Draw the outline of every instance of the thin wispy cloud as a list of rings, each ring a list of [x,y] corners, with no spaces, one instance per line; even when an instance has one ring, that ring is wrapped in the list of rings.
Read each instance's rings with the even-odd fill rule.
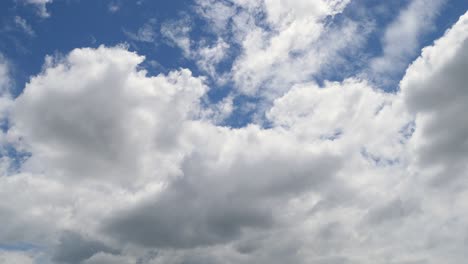
[[[47,9],[47,5],[52,3],[54,1],[52,0],[16,0],[17,2],[21,2],[25,4],[31,5],[35,7],[37,15],[43,18],[48,18],[50,15],[49,11]]]
[[[35,33],[31,26],[29,25],[27,21],[19,16],[15,16],[14,21],[15,21],[15,25],[21,30],[28,35],[32,37],[33,36],[35,36]]]

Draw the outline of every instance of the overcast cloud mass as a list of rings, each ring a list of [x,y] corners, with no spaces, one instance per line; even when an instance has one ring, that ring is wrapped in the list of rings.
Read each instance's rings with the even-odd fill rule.
[[[468,259],[468,38],[468,5],[463,1],[435,1],[407,0],[386,2],[349,0],[195,0],[149,8],[150,1],[101,1],[89,15],[89,22],[67,20],[66,9],[84,12],[85,1],[11,0],[1,15],[0,66],[0,264],[411,264],[462,264]],[[141,23],[122,22],[125,16],[141,16]],[[156,16],[151,9],[172,12],[167,16]],[[99,13],[102,25],[93,19]],[[52,39],[46,34],[61,34]]]

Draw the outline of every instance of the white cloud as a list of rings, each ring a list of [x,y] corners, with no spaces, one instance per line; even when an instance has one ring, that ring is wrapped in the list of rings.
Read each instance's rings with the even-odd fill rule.
[[[357,45],[365,35],[365,30],[359,29],[353,21],[349,20],[340,28],[333,28],[325,25],[324,20],[343,11],[350,1],[283,1],[279,0],[269,1],[233,1],[229,3],[217,3],[221,7],[217,9],[212,1],[200,1],[198,3],[201,15],[208,21],[214,24],[213,31],[220,37],[234,42],[235,46],[240,46],[240,55],[236,58],[231,71],[231,77],[239,92],[251,96],[262,96],[271,100],[285,92],[295,83],[310,81],[313,74],[318,74],[327,67],[330,60],[339,65],[340,56],[339,52]]]
[[[9,61],[0,53],[0,125],[4,127],[8,126],[8,120],[10,112],[14,102],[13,101],[10,93],[10,89],[12,88],[13,81],[12,81],[10,65]],[[8,151],[3,145],[8,145],[12,143],[12,140],[5,135],[4,131],[0,131],[0,156],[1,154],[0,163],[0,175],[7,175],[11,172],[11,168],[13,159],[8,156]]]
[[[198,65],[199,69],[209,76],[213,78],[213,80],[219,84],[225,83],[227,79],[226,75],[218,74],[216,67],[221,61],[226,58],[230,46],[224,39],[220,37],[215,41],[208,41],[203,39],[196,42],[191,39],[190,32],[192,31],[190,18],[184,13],[178,20],[170,21],[163,23],[160,30],[162,35],[170,44],[180,48],[185,58],[192,60]]]
[[[464,14],[459,20],[441,39],[437,40],[433,46],[424,48],[421,55],[408,69],[400,85],[408,107],[416,114],[416,131],[412,142],[415,149],[415,156],[423,169],[434,169],[437,177],[436,182],[440,184],[451,181],[459,177],[463,177],[467,168],[468,138],[467,133],[468,127],[463,114],[468,110],[466,103],[468,96],[466,71],[468,63],[468,14]]]
[[[228,43],[227,43],[222,39],[218,39],[217,42],[210,46],[201,44],[195,52],[195,59],[201,69],[211,76],[217,76],[216,65],[219,63],[225,58],[227,51],[230,47]]]
[[[95,178],[121,175],[123,181],[138,182],[139,171],[153,171],[157,165],[160,172],[164,169],[154,163],[157,155],[153,148],[165,151],[171,151],[173,145],[178,145],[178,133],[183,125],[182,121],[198,108],[197,100],[206,89],[201,80],[192,77],[190,71],[184,70],[172,72],[167,76],[145,77],[146,71],[136,71],[137,66],[144,58],[120,48],[109,48],[101,47],[97,50],[87,49],[78,49],[70,53],[65,59],[47,67],[42,74],[32,79],[26,86],[22,94],[16,101],[15,107],[14,134],[27,138],[34,155],[26,164],[36,171],[53,170],[55,174],[70,178]],[[128,175],[133,175],[131,181]]]
[[[29,25],[27,21],[19,16],[15,16],[15,23],[17,27],[18,27],[24,32],[28,35],[31,36],[35,36],[35,33],[31,26]]]
[[[169,43],[178,47],[182,50],[185,57],[191,57],[191,44],[192,46],[191,40],[189,34],[191,30],[189,17],[184,16],[178,20],[174,21],[169,21],[162,24],[160,29],[161,33],[169,42]]]
[[[110,13],[114,13],[118,12],[121,8],[121,2],[119,1],[111,1],[108,5],[108,10]]]
[[[387,28],[381,41],[383,52],[382,56],[374,59],[370,62],[371,77],[385,83],[388,79],[395,78],[395,74],[398,74],[404,70],[413,57],[417,54],[420,47],[421,38],[435,27],[434,23],[441,9],[446,1],[442,0],[427,1],[421,0],[412,0],[405,9],[403,9],[393,22]]]
[[[9,87],[11,84],[10,73],[9,64],[5,57],[0,52],[0,93],[3,94],[11,87]]]
[[[140,42],[155,42],[157,34],[155,28],[156,19],[151,19],[146,23],[135,33],[124,30],[124,33],[132,40]]]
[[[228,25],[231,19],[236,13],[234,6],[228,3],[228,2],[212,0],[197,0],[196,3],[197,3],[196,10],[199,14],[210,22],[210,25],[215,32],[222,32],[228,28]]]
[[[364,148],[380,158],[382,162],[394,160],[401,156],[401,143],[403,136],[399,132],[407,123],[410,118],[405,114],[405,110],[397,96],[373,89],[367,82],[353,79],[348,79],[341,83],[335,82],[326,82],[324,87],[319,87],[313,83],[304,84],[295,86],[283,96],[275,100],[273,106],[266,115],[274,125],[282,127],[297,134],[297,136],[311,142],[337,147],[346,152],[351,150],[360,156],[360,151]],[[347,153],[348,157],[354,153]]]
[[[167,263],[193,259],[206,262],[227,258],[247,264],[257,258],[264,262],[287,261],[303,262],[312,255],[316,259],[333,259],[325,245],[342,250],[346,245],[336,242],[353,231],[338,224],[331,225],[329,221],[359,222],[359,216],[365,214],[366,200],[356,190],[362,184],[369,185],[369,193],[389,182],[384,176],[376,177],[374,173],[388,174],[386,164],[375,164],[360,153],[363,146],[376,157],[393,158],[398,152],[398,126],[403,122],[394,116],[393,97],[374,90],[364,82],[350,80],[343,83],[331,83],[322,89],[312,84],[297,87],[275,102],[269,117],[276,125],[269,130],[253,125],[238,130],[220,127],[206,121],[196,120],[192,113],[206,89],[201,81],[184,70],[166,76],[148,77],[136,68],[143,58],[120,47],[100,49],[77,49],[55,63],[48,63],[41,74],[32,79],[15,103],[13,136],[21,137],[32,156],[22,170],[31,172],[1,178],[3,202],[0,206],[8,231],[1,240],[45,243],[54,249],[55,259],[96,263],[119,259],[114,248],[121,248],[126,255],[122,262],[145,254],[139,246],[160,248],[163,253],[155,260]],[[328,242],[319,247],[315,241],[295,236],[302,232],[317,234]],[[307,215],[314,210],[324,215],[309,223]],[[12,195],[9,190],[28,189],[28,195]],[[273,253],[284,246],[289,243],[291,248],[279,256]],[[353,218],[342,220],[346,211],[354,212]],[[285,240],[274,242],[276,235],[281,235]],[[183,253],[173,255],[174,247]],[[337,204],[344,204],[344,209],[336,208]],[[332,134],[338,129],[342,129],[339,135]],[[327,231],[341,228],[338,233]]]
[[[223,121],[231,115],[233,111],[235,106],[233,101],[234,99],[232,95],[228,95],[223,99],[215,104],[211,103],[207,100],[205,100],[207,104],[207,106],[202,112],[200,116],[202,119],[206,119],[216,124],[222,123]]]
[[[37,13],[40,17],[45,18],[50,17],[50,14],[47,9],[47,4],[49,4],[53,2],[53,0],[23,0],[24,3],[29,4],[35,5],[37,9]]]

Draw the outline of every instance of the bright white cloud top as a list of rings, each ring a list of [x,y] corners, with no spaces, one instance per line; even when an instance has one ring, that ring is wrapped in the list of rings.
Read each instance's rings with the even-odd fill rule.
[[[150,42],[159,34],[168,42],[181,48],[185,57],[194,61],[203,74],[197,75],[187,68],[179,68],[154,76],[144,69],[145,57],[124,45],[77,48],[62,56],[48,56],[41,72],[31,78],[18,97],[9,94],[11,63],[0,55],[0,117],[11,126],[0,134],[2,149],[0,185],[0,263],[75,264],[202,264],[240,263],[411,264],[464,263],[468,257],[468,103],[468,13],[464,14],[434,43],[420,51],[420,56],[408,66],[397,91],[386,92],[377,85],[395,65],[404,64],[418,46],[420,33],[426,30],[444,1],[422,6],[423,1],[415,0],[383,34],[383,55],[374,59],[366,70],[340,81],[325,81],[320,84],[311,77],[346,61],[341,58],[345,49],[358,49],[365,37],[362,26],[350,20],[333,29],[326,27],[326,18],[341,13],[351,1],[284,1],[274,0],[256,1],[236,0],[228,5],[224,1],[198,0],[196,15],[211,24],[216,44],[196,43],[190,38],[190,17],[165,22],[157,33],[153,21],[135,34],[128,32],[135,41]],[[221,124],[235,109],[233,97],[254,95],[258,98],[253,121],[244,127],[234,128]],[[208,104],[207,94],[218,84],[232,83],[232,93],[217,104]],[[228,72],[218,72],[216,66],[229,56],[233,46],[240,50]],[[25,1],[39,6],[43,17],[50,16],[44,6],[53,1]],[[395,36],[400,36],[411,42],[405,47]],[[429,21],[415,20],[421,12]]]

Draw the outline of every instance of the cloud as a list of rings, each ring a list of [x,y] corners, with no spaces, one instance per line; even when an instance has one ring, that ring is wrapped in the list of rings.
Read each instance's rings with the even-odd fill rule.
[[[85,260],[90,258],[98,253],[112,253],[117,251],[110,248],[101,242],[88,239],[84,237],[79,234],[72,232],[65,232],[61,235],[60,240],[55,253],[53,257],[53,260],[58,263],[76,264],[81,263]]]
[[[11,75],[11,65],[4,55],[0,53],[0,126],[2,127],[2,131],[0,133],[0,175],[6,175],[10,174],[13,169],[14,171],[18,161],[22,158],[20,153],[18,152],[11,151],[11,140],[5,135],[4,130],[8,127],[9,123],[9,117],[11,109],[14,103],[10,92],[14,82]]]
[[[86,178],[90,179],[111,176],[115,179],[134,182],[143,171],[155,169],[154,158],[159,155],[153,148],[166,152],[178,144],[178,135],[183,125],[182,121],[189,116],[191,112],[196,112],[197,101],[206,89],[201,80],[194,78],[188,70],[172,72],[167,76],[145,77],[146,71],[136,71],[137,65],[143,61],[143,57],[119,48],[109,48],[101,47],[97,50],[87,49],[79,49],[72,52],[64,60],[51,65],[40,75],[32,79],[16,102],[15,111],[15,133],[28,139],[28,143],[35,154],[25,166],[34,171],[41,171],[48,168],[40,165],[49,166],[55,176],[73,179]],[[132,181],[127,175],[133,175]],[[108,98],[112,93],[112,101]]]
[[[174,45],[182,50],[184,56],[189,57],[191,54],[191,42],[189,34],[191,30],[190,23],[190,18],[187,16],[183,16],[178,20],[164,22],[161,26],[160,31],[163,37],[165,37],[169,42],[169,44]]]
[[[347,79],[342,82],[325,82],[324,87],[320,87],[314,83],[308,83],[294,86],[288,93],[274,101],[273,106],[265,115],[272,123],[296,134],[300,137],[315,144],[324,144],[339,148],[343,151],[352,150],[356,152],[346,154],[353,155],[357,154],[367,158],[363,153],[364,149],[369,152],[384,165],[398,159],[404,151],[401,144],[405,137],[400,131],[407,123],[409,119],[400,99],[393,94],[385,93],[374,88],[367,82],[356,79]]]
[[[397,219],[398,220],[411,216],[411,215],[419,212],[419,208],[418,205],[411,201],[403,201],[399,199],[391,201],[384,205],[376,208],[371,209],[366,216],[367,220],[370,224],[377,224],[377,225]]]
[[[165,40],[171,45],[178,47],[182,52],[184,58],[194,61],[198,67],[198,69],[211,78],[215,83],[224,84],[228,81],[227,73],[219,73],[217,67],[218,64],[228,57],[230,45],[220,36],[214,39],[208,38],[204,38],[194,41],[190,35],[191,34],[193,21],[187,14],[183,13],[178,20],[167,21],[161,25],[160,31]]]
[[[246,230],[268,230],[281,223],[282,218],[276,216],[289,199],[312,191],[323,197],[333,196],[337,183],[334,175],[341,167],[342,160],[332,152],[304,148],[303,144],[279,130],[265,130],[256,126],[238,130],[218,127],[208,122],[196,119],[197,102],[206,90],[202,80],[194,77],[186,70],[171,73],[167,76],[148,77],[136,68],[143,58],[120,47],[99,49],[76,49],[62,59],[48,60],[42,73],[30,80],[24,91],[16,100],[13,115],[13,126],[9,132],[12,137],[22,138],[22,144],[32,155],[21,169],[27,173],[2,179],[3,193],[19,188],[33,190],[34,204],[17,198],[16,209],[9,206],[9,199],[4,202],[8,241],[39,241],[44,235],[50,238],[41,242],[53,245],[54,238],[46,235],[62,230],[86,230],[99,236],[83,239],[73,235],[62,237],[55,260],[78,262],[62,255],[69,251],[61,248],[70,244],[83,244],[83,250],[73,246],[70,256],[80,256],[79,261],[88,258],[105,248],[95,246],[100,237],[106,237],[118,245],[142,245],[151,247],[189,249],[201,246],[225,244],[241,238]],[[29,210],[42,221],[28,221]],[[66,190],[69,183],[75,186],[73,190]],[[118,207],[113,206],[116,200],[122,201]],[[63,195],[70,199],[58,199]],[[79,197],[79,202],[70,203]],[[15,228],[19,223],[23,228]],[[106,189],[107,195],[100,191]]]
[[[217,73],[216,67],[226,56],[227,51],[231,46],[222,39],[218,39],[213,45],[203,45],[203,42],[194,53],[193,58],[197,63],[200,69],[201,69],[216,80],[220,79]]]
[[[23,138],[23,142],[32,155],[22,169],[30,173],[3,179],[5,190],[12,190],[23,184],[34,191],[34,204],[17,198],[18,210],[5,205],[10,239],[37,241],[43,236],[50,237],[44,242],[53,246],[54,238],[46,235],[64,230],[84,230],[93,236],[85,239],[75,235],[63,235],[54,259],[69,262],[96,259],[100,251],[116,253],[97,241],[109,240],[131,256],[137,253],[128,249],[134,247],[185,250],[188,262],[193,250],[202,249],[198,256],[205,260],[207,247],[221,247],[260,236],[263,245],[252,251],[252,259],[257,255],[265,261],[272,260],[270,254],[290,241],[292,245],[281,259],[300,261],[303,257],[293,253],[311,243],[296,238],[291,227],[297,225],[301,233],[305,214],[319,202],[326,205],[314,211],[325,213],[336,204],[355,198],[352,183],[344,180],[342,170],[348,167],[344,153],[354,153],[352,159],[363,160],[363,166],[369,166],[358,151],[368,136],[353,139],[352,126],[361,122],[372,128],[371,121],[379,110],[382,119],[391,108],[381,106],[389,98],[358,81],[335,83],[323,90],[312,85],[294,90],[277,101],[270,117],[277,125],[269,130],[254,125],[240,129],[223,128],[196,118],[197,102],[206,90],[201,79],[193,78],[187,70],[150,78],[136,68],[143,58],[120,47],[93,49],[78,49],[56,61],[49,59],[43,72],[31,80],[15,103],[11,135]],[[341,138],[337,140],[321,137],[332,130],[333,119],[314,132],[299,134],[301,124],[308,123],[316,117],[290,114],[297,123],[284,123],[280,113],[288,111],[290,97],[316,88],[317,96],[305,97],[299,108],[308,106],[315,100],[326,108],[336,97],[347,103],[350,98],[362,98],[362,103],[346,112],[338,110],[330,115],[355,121],[343,124]],[[330,233],[330,223],[322,222],[311,230],[331,239],[328,245],[335,245],[341,233]],[[30,207],[42,222],[25,221]],[[286,239],[282,242],[271,241],[278,232]],[[393,132],[398,139],[398,133],[393,130],[380,136],[385,139]],[[317,248],[319,255],[328,253],[322,248]],[[370,102],[376,106],[361,109]],[[70,184],[75,186],[72,191],[65,187]],[[14,228],[20,222],[22,230]]]
[[[155,42],[156,38],[156,34],[157,34],[154,28],[155,26],[156,21],[155,19],[151,19],[146,23],[135,33],[124,30],[125,35],[131,39],[132,40],[140,42],[151,42],[149,43]]]
[[[344,10],[349,1],[317,1],[309,3],[301,0],[288,2],[280,1],[222,1],[200,0],[196,2],[195,10],[209,25],[205,30],[216,36],[214,41],[207,42],[207,46],[201,45],[197,50],[194,44],[201,42],[191,38],[188,32],[177,38],[178,42],[186,57],[195,61],[201,69],[207,71],[208,75],[222,79],[224,83],[229,82],[234,83],[237,93],[253,97],[261,97],[270,101],[290,89],[293,84],[312,80],[314,75],[319,75],[329,67],[328,61],[334,61],[334,68],[346,61],[344,54],[352,47],[359,45],[365,37],[367,26],[361,27],[350,19],[346,19],[337,26],[325,23]],[[220,76],[212,73],[216,70],[216,64],[225,60],[231,69]],[[208,51],[217,51],[216,61],[206,57]],[[172,32],[177,27],[171,26]],[[228,44],[220,46],[220,42]],[[210,62],[207,68],[206,61]]]
[[[23,32],[32,37],[33,36],[35,36],[35,33],[31,26],[27,23],[27,21],[19,16],[15,16],[15,22],[16,26],[20,28]]]
[[[11,84],[10,73],[10,69],[8,61],[6,59],[3,54],[0,53],[0,93],[4,94],[9,88],[10,84]]]
[[[111,1],[108,5],[108,10],[110,13],[114,13],[118,12],[121,8],[122,3],[119,1]]]
[[[113,254],[99,253],[94,255],[90,258],[83,262],[83,264],[131,264],[136,263],[127,257],[112,255]]]
[[[81,263],[92,264],[119,263],[242,263],[378,263],[384,259],[389,263],[462,263],[466,258],[467,218],[466,205],[466,126],[463,118],[466,106],[467,18],[465,14],[444,36],[422,51],[421,56],[408,68],[399,92],[389,93],[376,89],[370,81],[352,77],[339,81],[325,81],[321,84],[296,76],[287,79],[280,93],[273,93],[265,113],[268,127],[251,124],[239,129],[218,125],[202,102],[209,89],[205,78],[195,76],[186,68],[151,77],[141,66],[145,58],[123,46],[75,49],[62,57],[48,57],[42,71],[30,79],[21,95],[11,101],[10,128],[2,133],[0,143],[31,155],[17,171],[0,176],[0,217],[5,232],[0,233],[0,244],[13,245],[24,242],[38,246],[39,253],[0,251],[0,259],[9,262]],[[306,65],[297,54],[283,61],[284,54],[299,49],[309,59],[308,47],[331,37],[321,22],[324,18],[341,12],[347,1],[293,1],[289,7],[282,1],[239,1],[232,2],[239,9],[229,21],[220,21],[218,27],[238,27],[232,37],[238,37],[244,50],[234,69],[245,70],[239,61],[257,61],[261,67],[270,51],[273,62],[253,77],[268,80],[275,74],[280,61],[293,70]],[[206,57],[217,61],[222,53],[208,43]],[[275,30],[265,30],[254,15],[266,13],[264,22]],[[199,48],[188,40],[183,40],[190,55]],[[245,93],[262,91],[260,86],[245,87]],[[229,39],[221,34],[215,38],[221,44]],[[171,31],[164,36],[180,36]],[[311,26],[310,32],[300,26]]]
[[[403,9],[392,23],[386,29],[381,41],[383,52],[382,56],[373,59],[370,63],[370,67],[372,72],[371,76],[381,82],[387,82],[393,78],[400,77],[397,75],[404,71],[413,56],[415,56],[420,48],[422,37],[435,28],[435,20],[446,1],[444,0],[437,0],[429,2],[420,0],[411,0],[407,7]]]
[[[367,26],[361,26],[351,19],[343,19],[339,27],[325,21],[330,20],[345,9],[349,1],[316,1],[312,2],[302,1],[237,1],[217,3],[207,0],[197,1],[199,13],[211,24],[215,25],[209,29],[221,38],[227,40],[230,45],[239,49],[238,54],[235,58],[229,76],[234,83],[238,92],[250,96],[266,98],[271,100],[285,92],[294,84],[312,80],[314,76],[318,76],[330,66],[329,62],[333,61],[333,66],[338,68],[340,64],[345,63],[344,54],[361,43],[366,36]]]
[[[204,0],[197,0],[196,3],[195,9],[199,14],[210,22],[210,25],[215,32],[222,32],[226,30],[230,21],[236,14],[235,5],[230,3],[226,1]]]
[[[181,166],[183,176],[171,182],[158,197],[153,197],[131,209],[120,212],[111,219],[106,231],[111,234],[115,234],[123,241],[132,241],[150,247],[189,248],[228,242],[240,236],[245,229],[268,228],[273,224],[277,206],[290,197],[308,191],[326,189],[326,185],[333,180],[333,175],[339,167],[340,161],[331,154],[324,154],[319,157],[306,150],[301,150],[297,143],[288,141],[284,136],[273,131],[263,131],[254,128],[238,131],[223,130],[219,131],[203,124],[200,128],[209,134],[210,141],[199,142],[195,153],[185,158]],[[217,186],[215,190],[208,190],[209,186]],[[290,158],[292,153],[296,153],[295,159]],[[175,209],[174,204],[179,205]],[[250,143],[246,144],[247,139]]]
[[[49,4],[53,2],[53,0],[21,0],[26,4],[30,4],[35,6],[37,10],[37,15],[43,18],[47,18],[50,17],[50,14],[47,9],[47,4]]]
[[[416,115],[416,130],[412,142],[417,159],[421,167],[425,169],[434,169],[438,179],[439,184],[450,181],[463,175],[466,170],[466,155],[468,151],[468,138],[466,134],[468,127],[463,120],[464,112],[468,110],[465,103],[468,96],[466,87],[467,79],[466,75],[468,43],[468,15],[464,14],[459,20],[443,37],[435,42],[433,46],[424,48],[420,57],[408,68],[405,76],[400,84],[407,105]]]
[[[13,252],[0,250],[0,263],[8,263],[27,264],[33,264],[34,260],[31,256],[26,253],[18,252]]]

